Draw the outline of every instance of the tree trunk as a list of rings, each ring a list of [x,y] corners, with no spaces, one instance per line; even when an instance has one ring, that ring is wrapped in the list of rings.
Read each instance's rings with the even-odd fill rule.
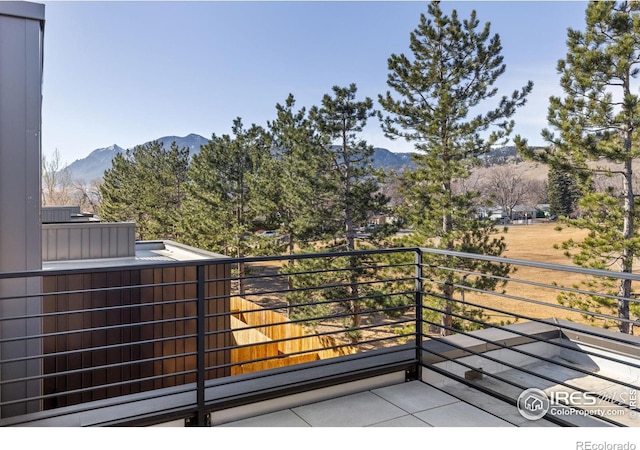
[[[293,255],[295,247],[293,236],[294,235],[293,230],[290,229],[288,232],[289,234],[289,240],[288,249],[289,255]],[[293,277],[290,274],[287,278],[287,286],[289,291],[293,293],[294,287]],[[288,317],[291,317],[294,309],[289,300],[288,305],[287,311]],[[289,259],[289,270],[293,270],[295,263],[296,259]],[[287,298],[287,296],[284,297]]]
[[[447,336],[453,334],[452,325],[453,327],[453,316],[451,315],[453,311],[453,296],[454,292],[453,283],[453,274],[447,274],[445,284],[443,288],[443,299],[444,297],[443,311],[441,317],[441,321],[440,336]],[[453,220],[452,215],[448,212],[444,212],[442,226],[443,233],[443,237],[447,238],[453,229]],[[451,196],[451,182],[447,182],[443,186],[446,192],[448,192]],[[444,247],[448,250],[453,250],[454,246],[452,241],[447,241]]]
[[[356,344],[359,340],[360,331],[359,329],[361,325],[361,307],[359,299],[359,292],[358,277],[356,272],[353,269],[350,273],[350,297],[352,298],[351,302],[352,320],[352,327],[358,329],[352,333],[352,341]],[[350,267],[355,268],[358,264],[358,259],[355,255],[350,258]]]
[[[633,238],[635,231],[635,226],[634,221],[635,211],[633,187],[633,177],[632,160],[625,161],[624,191],[624,212],[623,239],[627,240]],[[619,321],[618,330],[623,333],[629,334],[631,330],[629,322],[625,321],[630,318],[629,305],[629,299],[631,295],[631,280],[621,280],[618,293],[618,296],[622,298],[618,300],[618,317],[623,320]],[[622,253],[622,273],[632,273],[633,267],[634,252],[626,245]],[[625,146],[630,150],[631,140],[629,135],[625,141]]]
[[[441,321],[440,336],[447,336],[453,334],[453,317],[451,314],[453,311],[453,301],[452,301],[454,289],[452,283],[451,276],[447,274],[447,280],[445,283],[443,290],[443,295],[444,299],[443,310],[441,317]]]
[[[245,263],[243,262],[239,262],[238,267],[238,278],[239,294],[240,296],[244,296],[245,292]],[[238,257],[241,257],[239,251],[238,253]]]
[[[293,255],[295,246],[294,243],[292,230],[289,230],[289,243],[288,247],[289,255]],[[293,278],[290,276],[287,277],[288,288],[290,291],[293,290]],[[288,263],[292,269],[295,263],[295,259],[290,259]]]
[[[241,180],[240,185],[240,201],[236,208],[236,215],[235,238],[236,254],[237,258],[242,258],[244,256],[241,250],[241,233],[243,221],[243,213],[244,199],[243,184]],[[238,277],[239,295],[244,297],[245,291],[245,262],[238,262]]]

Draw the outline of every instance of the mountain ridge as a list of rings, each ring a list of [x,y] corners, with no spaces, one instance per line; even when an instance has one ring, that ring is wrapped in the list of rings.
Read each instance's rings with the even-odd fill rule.
[[[86,157],[76,160],[65,167],[70,172],[72,179],[82,179],[87,182],[95,179],[102,178],[104,171],[110,168],[112,159],[119,153],[123,153],[127,150],[115,144],[108,146],[109,147],[94,149]],[[412,167],[414,164],[411,157],[412,153],[395,153],[385,148],[375,147],[374,151],[373,164],[374,168],[399,171]],[[169,148],[174,141],[180,148],[188,148],[191,155],[197,154],[202,146],[210,140],[196,134],[192,133],[183,137],[175,136],[164,136],[144,143],[143,145],[156,141],[160,142],[165,148]]]
[[[96,149],[91,152],[84,158],[78,159],[66,166],[73,180],[82,179],[86,182],[103,177],[104,171],[110,168],[112,159],[119,153],[127,151],[115,143],[108,147]],[[381,147],[374,147],[373,168],[399,172],[416,167],[412,157],[413,153],[397,153]],[[169,148],[174,141],[180,148],[188,148],[191,155],[197,154],[202,146],[209,142],[208,138],[192,133],[183,137],[177,136],[164,136],[140,145],[145,145],[155,141],[160,142],[165,148]],[[494,150],[483,157],[485,166],[500,165],[512,162],[522,162],[513,146],[505,146]]]

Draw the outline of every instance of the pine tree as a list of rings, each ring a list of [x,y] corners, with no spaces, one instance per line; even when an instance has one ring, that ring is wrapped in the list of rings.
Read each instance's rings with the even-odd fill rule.
[[[491,223],[476,216],[475,203],[478,193],[473,191],[456,192],[456,182],[468,178],[471,170],[496,144],[505,143],[514,126],[512,117],[518,107],[522,106],[533,85],[530,81],[522,89],[499,99],[492,107],[490,101],[499,91],[493,86],[506,69],[501,53],[502,48],[499,36],[490,34],[490,23],[480,27],[474,10],[467,20],[460,21],[455,10],[447,17],[437,1],[428,5],[428,17],[422,13],[419,25],[410,35],[411,56],[393,54],[388,60],[389,73],[387,83],[393,91],[379,96],[379,101],[389,115],[383,118],[383,130],[388,137],[401,138],[414,143],[418,154],[414,158],[417,168],[406,173],[403,180],[406,199],[404,215],[414,228],[413,243],[439,248],[500,256],[505,247],[504,240],[493,237],[495,230]],[[441,309],[441,333],[448,334],[453,330],[454,283],[470,284],[471,277],[459,280],[451,273],[442,274],[444,281],[440,294],[434,294]],[[477,263],[483,266],[474,268],[485,272],[506,275],[510,269],[502,264]],[[447,260],[443,264],[450,267],[468,267],[469,261]]]
[[[319,131],[332,145],[326,147],[335,184],[335,228],[338,236],[344,239],[344,250],[355,251],[357,225],[365,223],[369,215],[380,210],[388,201],[379,191],[379,185],[372,166],[373,147],[360,138],[359,134],[363,131],[368,119],[376,115],[372,100],[368,97],[361,101],[356,101],[357,87],[352,83],[348,88],[336,86],[332,87],[333,95],[324,94],[320,107],[313,107],[310,113]],[[351,314],[352,321],[351,326],[355,329],[360,328],[362,304],[360,296],[370,296],[366,285],[359,285],[359,279],[373,276],[359,268],[366,264],[365,258],[352,256],[338,260],[351,269],[346,275],[345,281],[348,285],[340,295],[350,300],[343,303]],[[359,331],[354,331],[352,335],[354,339],[359,339]]]
[[[236,257],[246,256],[253,250],[246,235],[254,231],[255,216],[249,209],[251,199],[256,193],[251,184],[252,175],[260,171],[262,161],[266,160],[271,147],[270,138],[262,127],[253,124],[249,129],[244,128],[241,118],[235,118],[232,128],[232,135],[212,136],[208,143],[202,146],[200,153],[193,156],[189,171],[189,199],[183,227],[187,242],[205,249]],[[244,294],[244,262],[238,266],[240,293]]]
[[[589,229],[589,237],[582,242],[567,242],[564,247],[578,251],[572,255],[575,263],[587,267],[608,268],[615,264],[622,273],[632,273],[636,256],[640,248],[640,237],[637,230],[637,212],[633,181],[633,160],[640,156],[640,149],[637,131],[640,125],[640,96],[632,92],[634,81],[640,72],[640,4],[636,2],[589,2],[586,11],[586,31],[568,29],[567,57],[559,61],[557,67],[565,97],[551,97],[547,118],[549,124],[557,133],[545,128],[541,135],[550,144],[546,150],[537,152],[528,149],[524,139],[517,139],[517,146],[524,155],[542,161],[557,169],[568,171],[578,178],[584,195],[579,203],[583,217],[569,222],[571,226]],[[625,334],[630,332],[629,299],[632,293],[631,279],[619,281],[616,295],[620,298],[617,302],[618,329]],[[594,176],[598,173],[617,178],[621,187],[620,195],[611,190],[591,192],[586,188],[593,184]],[[598,309],[602,306],[597,298],[590,304]]]
[[[305,108],[294,111],[295,99],[290,93],[284,105],[276,104],[277,116],[275,120],[268,122],[268,128],[272,141],[272,150],[262,162],[260,171],[252,174],[251,183],[256,194],[251,199],[251,210],[264,221],[266,227],[274,229],[286,237],[282,242],[287,245],[289,254],[293,253],[297,244],[305,244],[311,240],[320,238],[323,221],[329,206],[330,192],[327,192],[327,180],[330,169],[327,161],[323,158],[324,144],[309,119]]]
[[[99,209],[100,218],[105,221],[136,221],[136,230],[139,240],[155,239],[175,239],[179,237],[178,227],[186,194],[185,190],[189,157],[189,152],[187,148],[180,149],[174,141],[168,150],[158,140],[117,154],[112,161],[112,167],[105,172],[104,181],[99,190],[102,200]]]
[[[346,87],[333,86],[332,93],[323,96],[321,106],[313,106],[309,113],[311,125],[320,137],[321,149],[319,164],[325,171],[317,186],[317,200],[313,204],[321,207],[323,214],[323,232],[333,240],[320,250],[336,252],[335,257],[317,261],[300,261],[296,268],[316,272],[308,275],[291,277],[295,287],[332,285],[332,288],[319,290],[301,296],[294,293],[287,296],[291,305],[302,303],[306,306],[292,308],[292,314],[297,317],[313,317],[334,309],[327,302],[340,300],[338,309],[343,309],[348,318],[344,323],[353,342],[359,340],[361,333],[359,329],[362,322],[363,308],[383,308],[385,298],[377,295],[382,287],[370,282],[380,276],[372,259],[354,255],[340,256],[341,251],[355,251],[357,227],[365,223],[371,214],[381,211],[389,200],[380,193],[379,176],[372,166],[373,148],[359,137],[369,118],[374,117],[373,101],[369,98],[356,100],[357,88],[354,83]],[[312,297],[317,303],[313,305],[306,305]],[[295,270],[289,266],[284,269],[287,273]],[[319,273],[318,264],[323,267]]]
[[[363,131],[368,119],[376,115],[371,98],[366,98],[361,101],[356,101],[357,87],[352,83],[348,88],[336,86],[332,87],[333,95],[325,94],[320,107],[313,107],[309,113],[319,132],[331,144],[325,146],[326,158],[329,162],[335,190],[333,225],[334,232],[343,239],[346,250],[351,251],[355,250],[355,237],[358,225],[364,224],[370,215],[379,211],[389,202],[380,192],[379,175],[372,167],[374,148],[361,138],[359,134]]]
[[[577,207],[579,199],[581,198],[581,192],[577,181],[574,174],[552,166],[549,168],[548,179],[548,194],[551,213],[559,216],[570,217]]]

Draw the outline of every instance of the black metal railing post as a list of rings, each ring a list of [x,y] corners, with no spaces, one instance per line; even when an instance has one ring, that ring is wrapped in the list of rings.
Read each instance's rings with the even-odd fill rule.
[[[197,426],[207,426],[207,421],[205,407],[205,314],[205,265],[198,265],[197,268]]]
[[[416,374],[418,378],[421,378],[422,369],[422,353],[423,331],[423,281],[422,267],[423,263],[423,255],[422,250],[419,248],[415,250],[415,292],[416,314],[416,335],[415,339],[416,347]]]

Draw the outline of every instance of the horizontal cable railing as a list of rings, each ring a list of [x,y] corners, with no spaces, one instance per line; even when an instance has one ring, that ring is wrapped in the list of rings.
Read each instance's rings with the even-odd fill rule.
[[[34,413],[47,413],[47,417],[84,405],[97,405],[104,401],[128,403],[132,395],[147,393],[146,399],[172,388],[173,392],[199,392],[192,405],[178,414],[198,413],[198,422],[202,422],[204,382],[234,380],[238,375],[251,376],[273,369],[323,361],[389,347],[415,339],[415,317],[414,264],[411,248],[308,255],[287,255],[271,257],[233,258],[75,270],[49,270],[0,273],[0,421]],[[384,259],[393,255],[406,255],[407,263]],[[394,333],[394,326],[405,329]]]
[[[427,248],[395,248],[382,250],[213,259],[78,270],[52,270],[0,273],[0,425],[14,423],[21,417],[51,417],[78,409],[130,404],[134,399],[151,399],[180,394],[190,395],[184,404],[157,413],[158,419],[194,417],[199,426],[207,423],[206,414],[218,407],[217,400],[205,392],[213,387],[268,378],[275,374],[317,368],[346,361],[373,361],[377,355],[399,354],[398,362],[360,364],[364,374],[406,366],[405,349],[412,348],[413,377],[419,377],[422,368],[456,382],[469,385],[513,403],[513,394],[535,386],[591,393],[583,379],[632,391],[638,380],[618,376],[615,367],[624,367],[628,373],[640,373],[639,338],[613,331],[621,324],[636,325],[639,301],[621,296],[615,290],[618,280],[640,281],[637,275]],[[630,305],[630,317],[619,317],[616,310],[620,302]],[[638,409],[628,396],[614,405],[631,410]],[[288,388],[269,385],[263,390],[277,396]],[[547,371],[553,365],[559,373]]]

